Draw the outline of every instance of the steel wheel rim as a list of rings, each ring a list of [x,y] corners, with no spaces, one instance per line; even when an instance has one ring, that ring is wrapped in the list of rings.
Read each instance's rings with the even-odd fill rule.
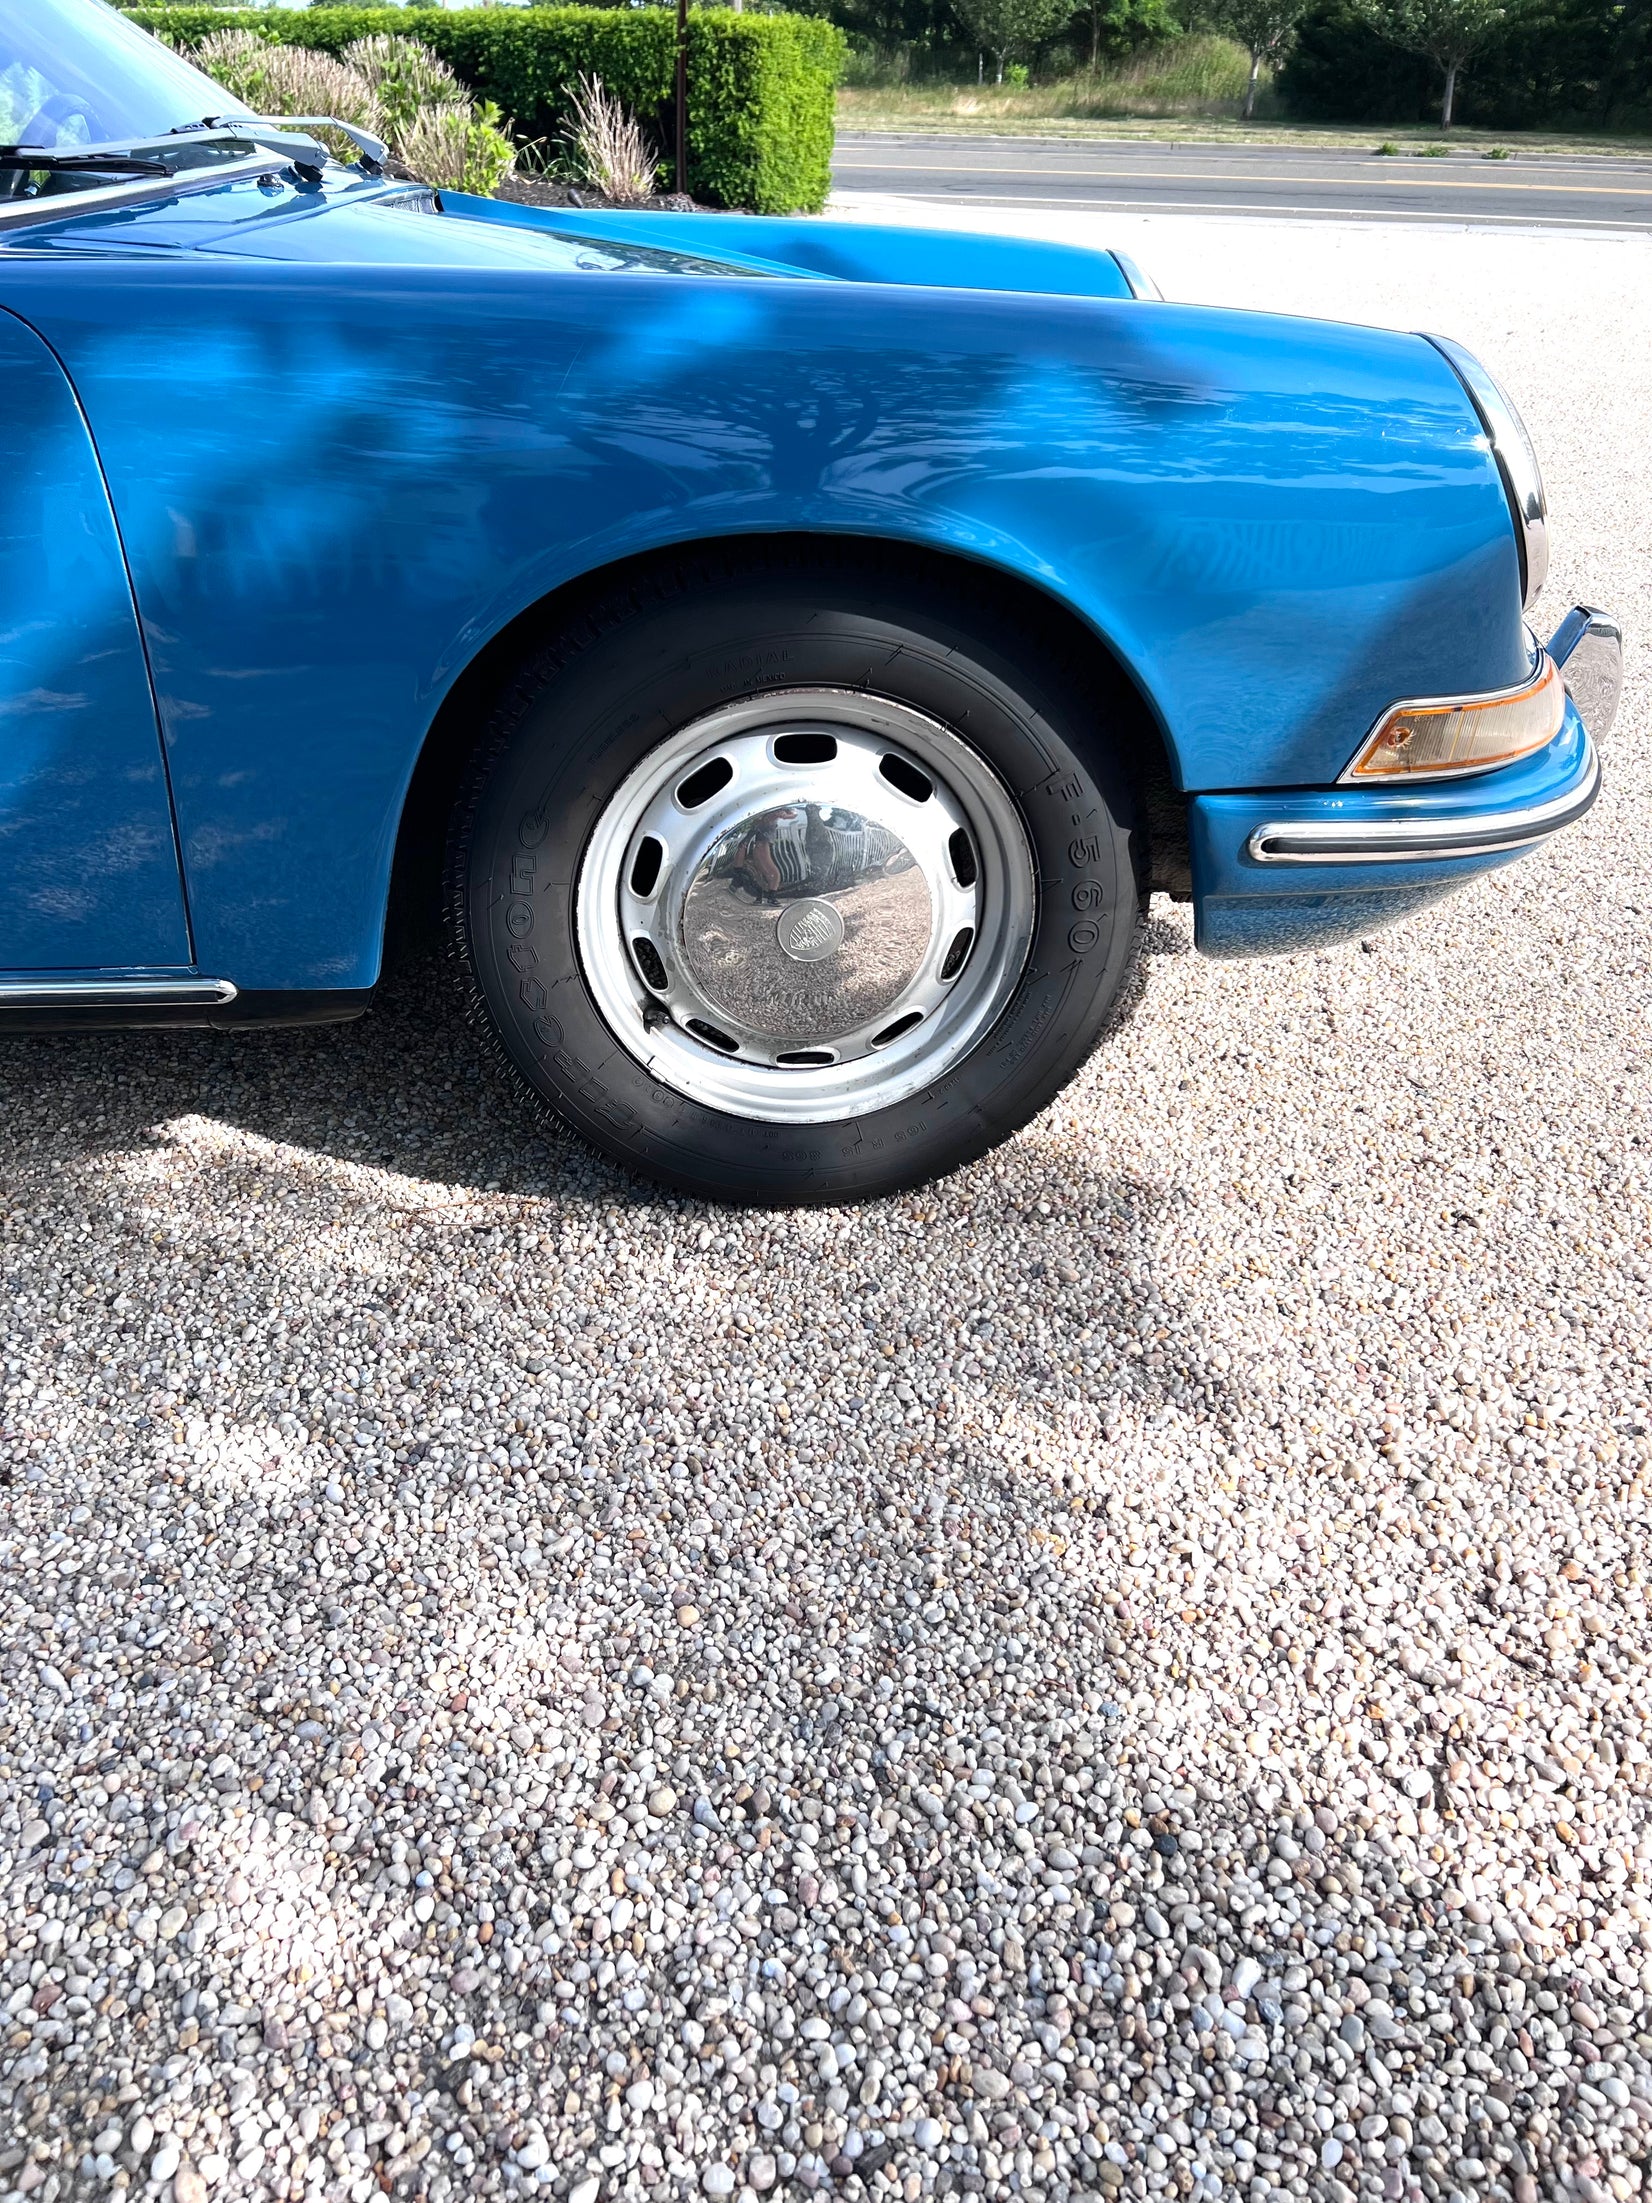
[[[1018,983],[1031,944],[1037,900],[1030,843],[1010,790],[980,755],[944,725],[903,704],[845,690],[786,690],[724,707],[680,730],[642,759],[602,808],[582,856],[574,900],[575,945],[594,1000],[614,1039],[657,1080],[704,1106],[756,1121],[809,1124],[862,1115],[910,1098],[958,1062],[995,1023]]]

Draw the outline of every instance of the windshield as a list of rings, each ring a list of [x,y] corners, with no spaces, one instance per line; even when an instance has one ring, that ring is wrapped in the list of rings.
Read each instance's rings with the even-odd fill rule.
[[[160,136],[212,114],[243,111],[240,103],[163,44],[99,0],[0,0],[0,146],[58,148],[116,143]]]

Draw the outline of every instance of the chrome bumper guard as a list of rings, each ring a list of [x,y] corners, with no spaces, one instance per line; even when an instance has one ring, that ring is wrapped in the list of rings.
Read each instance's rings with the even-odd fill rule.
[[[1539,842],[1585,815],[1599,793],[1600,769],[1594,746],[1609,732],[1616,715],[1622,684],[1621,632],[1613,618],[1597,608],[1580,604],[1567,611],[1546,648],[1559,670],[1590,741],[1584,777],[1562,795],[1544,803],[1516,809],[1399,818],[1351,817],[1341,821],[1295,821],[1264,824],[1252,833],[1245,847],[1253,861],[1271,865],[1365,864],[1479,856],[1517,850]]]
[[[1596,607],[1577,605],[1565,614],[1547,645],[1547,654],[1561,671],[1567,689],[1593,743],[1599,744],[1610,731],[1616,716],[1622,685],[1621,630],[1610,616]]]

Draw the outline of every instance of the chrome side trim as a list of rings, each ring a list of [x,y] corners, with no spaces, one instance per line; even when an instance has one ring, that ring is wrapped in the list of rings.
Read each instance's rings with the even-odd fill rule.
[[[1598,743],[1609,733],[1616,716],[1622,685],[1622,637],[1616,620],[1597,607],[1576,604],[1564,615],[1548,644],[1548,654],[1561,671],[1567,689],[1592,741]]]
[[[44,976],[0,980],[0,1009],[157,1006],[162,1007],[228,1003],[236,998],[239,989],[228,979],[182,977],[117,978],[113,977],[55,978]]]
[[[1118,248],[1109,248],[1110,253],[1124,278],[1133,299],[1163,301],[1164,294],[1154,279],[1147,275],[1131,255]]]
[[[1467,857],[1515,850],[1539,842],[1584,815],[1597,798],[1601,769],[1591,744],[1584,779],[1561,796],[1521,809],[1467,813],[1454,817],[1279,821],[1259,826],[1246,841],[1247,854],[1257,863],[1275,865],[1349,865]]]
[[[1529,610],[1540,592],[1550,564],[1546,496],[1536,452],[1516,406],[1498,381],[1472,353],[1451,339],[1427,332],[1420,332],[1445,358],[1473,404],[1489,439],[1515,527],[1521,570],[1523,607]]]

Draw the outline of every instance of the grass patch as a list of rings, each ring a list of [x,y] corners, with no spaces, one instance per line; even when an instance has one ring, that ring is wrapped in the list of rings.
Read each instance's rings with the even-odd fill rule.
[[[1371,124],[1294,124],[1272,111],[1245,125],[1227,112],[1154,113],[1084,105],[1082,90],[1090,80],[1082,78],[1020,91],[1009,88],[939,85],[839,88],[836,125],[841,132],[1054,138],[1083,142],[1130,141],[1284,145],[1365,155],[1415,156],[1425,144],[1441,142],[1435,125],[1402,126],[1379,145],[1373,145]],[[1445,150],[1479,157],[1495,146],[1494,158],[1513,159],[1538,154],[1643,159],[1652,153],[1652,135],[1533,131],[1516,139],[1457,125]]]
[[[842,127],[869,127],[873,116],[939,122],[963,122],[976,127],[1008,129],[1038,121],[1237,116],[1243,102],[1249,70],[1249,56],[1235,41],[1202,33],[1180,38],[1126,61],[1049,84],[1031,86],[935,84],[843,87],[839,95],[839,119]],[[1259,92],[1259,112],[1266,113],[1269,96],[1265,74]]]

